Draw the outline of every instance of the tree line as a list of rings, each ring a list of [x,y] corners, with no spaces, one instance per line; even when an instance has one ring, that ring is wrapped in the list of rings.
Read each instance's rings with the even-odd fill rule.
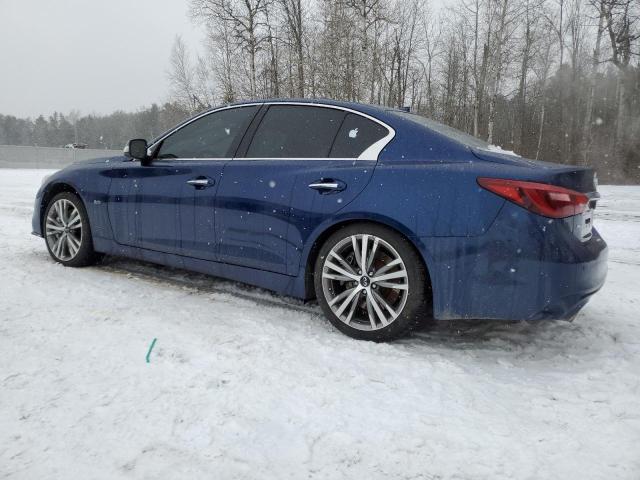
[[[190,16],[206,31],[206,39],[196,54],[177,36],[169,57],[170,102],[131,113],[118,112],[105,116],[54,115],[33,120],[0,115],[0,143],[58,146],[78,141],[95,148],[121,148],[129,137],[152,138],[187,116],[215,105],[246,99],[292,97],[329,98],[408,108],[529,158],[596,167],[601,181],[615,183],[640,182],[640,0],[456,0],[434,12],[425,0],[189,0]]]
[[[166,103],[161,106],[155,104],[135,112],[118,111],[108,115],[81,115],[74,111],[66,115],[56,112],[48,117],[39,116],[35,119],[24,119],[9,115],[0,115],[0,144],[61,147],[73,143],[86,144],[88,148],[105,149],[122,149],[130,138],[141,138],[152,139],[184,119],[189,115],[189,111],[175,103]]]
[[[640,0],[455,0],[435,13],[424,0],[190,0],[191,17],[206,28],[207,37],[200,54],[195,56],[178,36],[171,54],[171,94],[175,102],[191,112],[234,100],[275,97],[324,97],[410,109],[530,158],[595,167],[603,181],[615,182],[640,181]]]

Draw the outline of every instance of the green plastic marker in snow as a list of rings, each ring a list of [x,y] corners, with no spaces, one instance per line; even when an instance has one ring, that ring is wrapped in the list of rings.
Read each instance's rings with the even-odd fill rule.
[[[155,337],[152,341],[147,354],[146,357],[146,363],[150,363],[150,355],[152,350],[155,345],[157,339]]]

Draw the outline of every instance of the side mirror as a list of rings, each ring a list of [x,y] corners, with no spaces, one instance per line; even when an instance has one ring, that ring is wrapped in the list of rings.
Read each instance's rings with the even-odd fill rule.
[[[144,165],[148,159],[147,151],[148,147],[146,139],[133,139],[128,141],[127,145],[125,147],[124,152],[125,156],[135,159],[140,160],[142,163]]]

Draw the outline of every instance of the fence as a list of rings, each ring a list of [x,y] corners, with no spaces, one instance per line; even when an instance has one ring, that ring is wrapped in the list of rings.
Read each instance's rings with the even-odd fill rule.
[[[27,168],[58,169],[78,161],[113,156],[122,155],[122,150],[77,149],[45,147],[19,146],[7,145],[0,145],[0,168]]]

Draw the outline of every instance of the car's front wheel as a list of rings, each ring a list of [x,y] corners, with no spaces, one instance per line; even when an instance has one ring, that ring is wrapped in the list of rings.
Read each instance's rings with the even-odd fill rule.
[[[85,207],[78,196],[69,192],[65,192],[55,195],[49,202],[45,211],[43,227],[47,248],[53,259],[66,266],[79,267],[90,265],[99,260],[100,255],[94,251],[89,222]]]
[[[412,245],[403,237],[394,231],[375,224],[353,224],[332,233],[321,248],[315,266],[315,290],[319,303],[332,324],[342,332],[354,338],[377,341],[386,341],[402,336],[425,320],[428,314],[426,306],[426,273],[421,260]]]

